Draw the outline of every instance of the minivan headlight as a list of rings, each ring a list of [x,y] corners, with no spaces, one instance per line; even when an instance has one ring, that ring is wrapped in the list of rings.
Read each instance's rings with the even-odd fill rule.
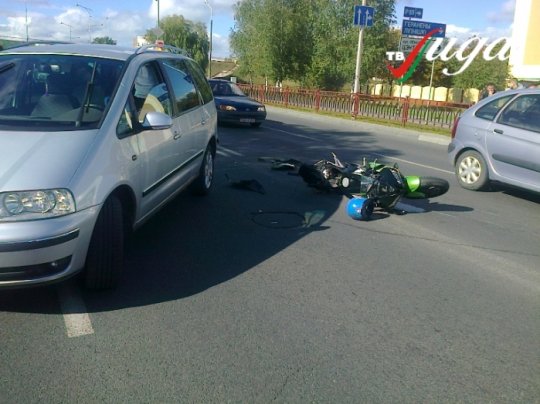
[[[47,190],[38,190],[26,191],[4,192],[0,193],[0,221],[6,221],[33,220],[61,216],[73,213],[76,211],[74,199],[72,193],[66,189],[51,189]]]

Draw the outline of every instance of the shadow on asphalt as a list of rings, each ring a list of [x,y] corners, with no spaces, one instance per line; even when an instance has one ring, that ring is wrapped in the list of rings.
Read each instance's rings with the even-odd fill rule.
[[[221,128],[221,146],[238,153],[217,155],[214,189],[207,197],[194,197],[184,192],[130,237],[126,247],[125,267],[120,287],[111,291],[96,292],[81,290],[88,312],[106,311],[154,304],[188,297],[230,280],[250,270],[289,247],[313,231],[325,231],[329,228],[325,223],[342,205],[344,196],[318,193],[304,184],[300,177],[290,175],[286,172],[271,170],[268,164],[257,160],[262,156],[273,156],[281,158],[293,158],[309,163],[328,158],[333,150],[344,161],[358,162],[370,153],[399,156],[400,150],[374,148],[374,135],[366,132],[346,132],[323,134],[312,128],[284,124],[274,121],[266,121],[261,128]],[[57,314],[61,312],[56,295],[56,284],[30,289],[0,291],[0,310],[6,311]],[[284,131],[294,132],[306,137],[305,147],[299,150],[286,141],[277,143],[272,138],[273,126],[278,126]],[[265,188],[265,194],[232,188],[226,176],[236,179],[256,179]],[[414,200],[427,210],[466,211],[470,208]],[[376,212],[371,222],[389,218],[385,212]],[[316,135],[319,140],[309,140]]]

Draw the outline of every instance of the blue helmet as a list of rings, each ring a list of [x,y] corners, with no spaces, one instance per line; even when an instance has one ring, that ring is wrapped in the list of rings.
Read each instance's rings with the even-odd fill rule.
[[[370,218],[373,212],[374,208],[374,203],[372,199],[360,197],[356,197],[349,200],[347,204],[347,213],[352,219],[357,220],[366,220]]]

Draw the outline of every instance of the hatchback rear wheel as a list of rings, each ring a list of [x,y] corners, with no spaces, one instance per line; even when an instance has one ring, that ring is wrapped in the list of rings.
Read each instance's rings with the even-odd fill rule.
[[[459,183],[463,188],[476,191],[484,190],[489,186],[489,181],[487,165],[483,157],[477,152],[473,150],[468,150],[463,153],[457,158],[455,166],[455,173]]]

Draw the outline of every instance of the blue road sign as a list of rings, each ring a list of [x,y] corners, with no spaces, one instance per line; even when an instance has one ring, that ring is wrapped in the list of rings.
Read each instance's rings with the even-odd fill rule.
[[[409,36],[425,36],[429,32],[434,29],[439,28],[440,32],[435,33],[432,37],[437,37],[444,38],[446,30],[446,24],[412,20],[405,20],[404,18],[402,25],[402,35]]]
[[[356,27],[358,25],[364,27],[371,27],[373,24],[373,19],[375,10],[373,7],[356,5],[354,8],[354,19],[353,23]]]
[[[423,15],[423,9],[421,8],[409,7],[405,6],[404,9],[404,17],[410,18],[414,18],[421,19]]]

